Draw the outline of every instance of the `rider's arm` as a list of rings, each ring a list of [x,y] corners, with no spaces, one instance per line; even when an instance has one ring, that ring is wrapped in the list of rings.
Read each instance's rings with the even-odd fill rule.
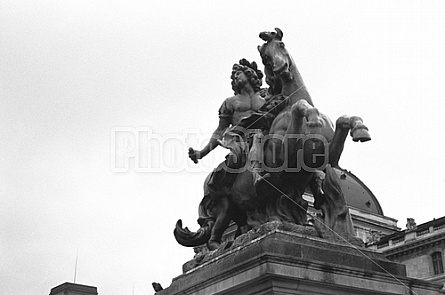
[[[219,141],[222,139],[223,133],[226,128],[230,126],[232,117],[234,110],[230,102],[230,97],[223,102],[218,112],[219,114],[219,123],[217,129],[213,133],[211,138],[205,147],[200,151],[194,150],[193,148],[189,148],[189,155],[190,159],[197,163],[199,159],[205,157],[208,153],[214,149],[219,145]]]
[[[230,126],[230,118],[226,117],[220,117],[219,123],[217,128],[213,133],[211,138],[207,144],[199,153],[199,158],[201,158],[205,157],[208,153],[214,149],[219,145],[218,141],[222,139],[222,136],[225,129]]]

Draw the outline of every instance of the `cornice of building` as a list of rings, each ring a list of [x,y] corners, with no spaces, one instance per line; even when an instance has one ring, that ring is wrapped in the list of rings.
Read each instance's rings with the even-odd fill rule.
[[[379,249],[390,259],[407,255],[421,251],[426,249],[445,244],[445,232],[439,234],[428,236],[428,237],[411,240],[399,245],[386,249]]]
[[[358,208],[351,206],[349,206],[351,216],[354,221],[358,221],[372,225],[376,225],[382,227],[387,228],[392,231],[399,231],[400,229],[397,225],[397,220],[393,218],[369,212],[366,212]]]

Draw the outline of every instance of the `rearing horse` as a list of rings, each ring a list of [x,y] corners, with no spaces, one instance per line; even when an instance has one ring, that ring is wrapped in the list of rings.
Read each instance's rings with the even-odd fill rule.
[[[265,198],[270,198],[275,190],[275,199],[280,199],[283,192],[297,203],[301,203],[302,210],[306,206],[301,197],[306,188],[317,175],[314,169],[324,170],[326,164],[337,167],[349,129],[354,141],[364,142],[370,140],[369,133],[361,118],[356,116],[343,116],[337,119],[335,126],[335,131],[331,120],[315,108],[312,99],[292,58],[282,41],[283,32],[276,27],[275,32],[260,32],[260,38],[266,42],[258,48],[265,68],[266,80],[270,87],[271,94],[279,98],[278,103],[272,98],[268,103],[273,106],[270,110],[278,107],[280,110],[271,124],[269,135],[264,147],[264,169],[272,171],[263,176],[265,181],[258,183],[257,193],[267,192]],[[312,190],[316,201],[314,205],[317,209],[322,207],[323,202],[323,192],[319,187]],[[310,140],[305,143],[294,139],[296,135],[316,135],[324,140]],[[311,169],[301,169],[297,172],[288,172],[289,168],[300,166],[302,161],[309,165]],[[329,159],[320,158],[313,160],[315,154],[322,154],[327,155],[329,153]],[[301,218],[299,222],[304,223],[306,218],[300,214]],[[303,151],[303,157],[298,158],[298,151]]]

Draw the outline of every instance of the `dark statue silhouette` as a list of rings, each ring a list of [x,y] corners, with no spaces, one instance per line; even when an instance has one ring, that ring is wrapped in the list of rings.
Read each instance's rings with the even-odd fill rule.
[[[219,248],[222,236],[232,220],[237,224],[237,236],[270,221],[290,222],[299,225],[308,225],[307,214],[308,203],[301,197],[308,186],[315,198],[314,207],[322,211],[321,217],[312,221],[320,237],[329,238],[336,235],[348,240],[354,239],[354,232],[352,223],[338,177],[333,170],[338,164],[349,131],[353,140],[363,142],[370,140],[368,130],[359,116],[342,116],[334,123],[316,108],[293,59],[282,42],[283,32],[276,27],[275,32],[261,32],[260,37],[265,43],[258,47],[264,68],[266,82],[269,86],[266,94],[260,87],[263,74],[257,68],[256,63],[243,59],[233,66],[232,81],[235,96],[225,100],[219,111],[220,121],[218,126],[207,146],[201,152],[190,148],[189,157],[196,163],[218,145],[228,148],[230,152],[225,161],[207,177],[204,186],[204,197],[199,205],[199,222],[200,228],[196,233],[182,227],[182,221],[178,220],[174,233],[176,240],[182,245],[191,247],[206,244],[209,250],[215,250]]]

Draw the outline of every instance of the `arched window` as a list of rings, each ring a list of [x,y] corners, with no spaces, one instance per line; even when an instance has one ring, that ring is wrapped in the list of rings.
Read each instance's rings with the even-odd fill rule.
[[[444,273],[443,263],[442,256],[441,252],[435,252],[431,254],[432,260],[433,265],[434,275],[436,275]]]

